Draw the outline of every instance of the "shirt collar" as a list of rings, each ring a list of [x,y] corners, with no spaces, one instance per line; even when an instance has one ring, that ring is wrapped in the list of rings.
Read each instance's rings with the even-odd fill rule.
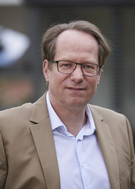
[[[67,132],[67,129],[63,122],[62,122],[54,110],[51,104],[49,97],[49,92],[48,90],[46,97],[47,106],[48,110],[51,123],[52,131],[61,129],[66,132]],[[91,111],[89,106],[87,105],[86,107],[87,121],[83,128],[82,127],[81,133],[81,137],[80,135],[81,139],[85,134],[85,136],[88,135],[92,135],[95,131],[96,129],[94,121],[92,115]]]
[[[46,98],[47,106],[48,110],[51,123],[52,131],[53,131],[59,127],[64,126],[63,122],[62,122],[54,110],[51,104],[49,97],[49,92],[47,92]]]

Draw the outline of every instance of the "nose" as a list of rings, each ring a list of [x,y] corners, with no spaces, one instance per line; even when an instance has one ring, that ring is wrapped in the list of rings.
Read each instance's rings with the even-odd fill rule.
[[[76,67],[74,71],[73,71],[71,75],[71,79],[76,82],[81,82],[82,81],[84,76],[83,75],[82,68],[81,70],[81,65],[76,65]]]

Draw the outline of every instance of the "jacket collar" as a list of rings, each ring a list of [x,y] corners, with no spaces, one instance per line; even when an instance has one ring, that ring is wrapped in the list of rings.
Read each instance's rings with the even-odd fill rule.
[[[38,155],[41,165],[43,172],[43,173],[47,187],[47,189],[59,189],[60,187],[60,180],[56,154],[54,141],[53,138],[50,122],[48,113],[46,105],[46,101],[45,96],[44,94],[38,101],[33,104],[32,114],[31,115],[30,120],[31,124],[30,128],[33,138]]]
[[[96,109],[95,106],[90,105],[90,106],[94,120],[96,128],[96,135],[102,152],[104,159],[108,172],[109,177],[111,186],[111,188],[115,188],[120,189],[119,169],[118,165],[118,161],[115,147],[114,142],[111,132],[109,127],[110,126],[105,123],[103,118],[100,114]]]

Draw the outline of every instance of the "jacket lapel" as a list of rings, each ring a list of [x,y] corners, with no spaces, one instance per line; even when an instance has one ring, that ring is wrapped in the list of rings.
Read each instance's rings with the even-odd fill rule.
[[[118,162],[117,157],[116,150],[114,144],[114,143],[109,127],[104,121],[103,119],[95,109],[93,106],[90,106],[93,116],[95,123],[96,129],[96,133],[99,144],[104,158],[105,163],[107,168],[110,181],[111,187],[111,188],[115,189],[120,189],[119,172]]]
[[[32,124],[31,124],[30,128],[34,141],[37,151],[41,165],[43,172],[45,180],[47,187],[47,189],[59,189],[60,187],[60,180],[58,168],[57,159],[55,150],[55,146],[49,118],[46,105],[45,95],[39,99],[34,105],[33,103],[33,109],[30,120]]]

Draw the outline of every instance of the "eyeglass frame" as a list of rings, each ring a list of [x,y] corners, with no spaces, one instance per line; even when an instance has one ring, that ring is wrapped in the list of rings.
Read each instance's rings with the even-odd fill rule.
[[[63,74],[68,74],[66,75],[71,74],[72,74],[76,68],[78,66],[76,65],[81,65],[81,69],[84,76],[91,77],[97,76],[99,72],[102,67],[103,66],[97,65],[99,64],[89,63],[85,63],[87,64],[96,65],[97,66],[97,70],[96,74],[92,75],[86,75],[83,70],[82,67],[83,64],[84,66],[84,63],[78,63],[73,61],[63,60],[52,60],[48,62],[52,63],[56,63],[57,65],[57,71]],[[59,65],[58,67],[59,62],[60,62],[63,61],[76,64],[75,68],[73,69],[71,73],[67,73],[61,72],[59,69]]]

